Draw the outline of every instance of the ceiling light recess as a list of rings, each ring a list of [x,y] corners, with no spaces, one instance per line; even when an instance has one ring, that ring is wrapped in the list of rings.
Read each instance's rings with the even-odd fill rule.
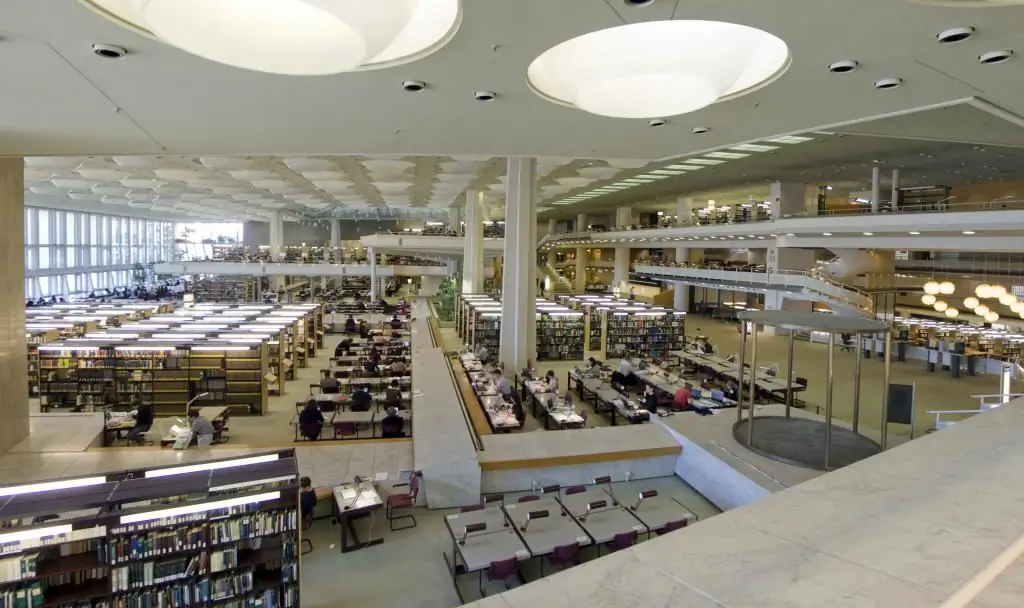
[[[190,0],[81,0],[88,6],[119,24],[147,33],[179,49],[215,62],[255,71],[289,75],[324,75],[386,67],[420,59],[443,47],[455,34],[461,22],[461,0],[406,0],[402,2],[365,2],[353,0]]]
[[[780,38],[756,28],[724,22],[692,20],[672,20],[634,23],[592,32],[558,44],[537,57],[528,68],[527,80],[535,92],[550,101],[602,116],[625,118],[656,118],[690,113],[722,100],[738,97],[773,81],[785,72],[791,62],[788,46]]]

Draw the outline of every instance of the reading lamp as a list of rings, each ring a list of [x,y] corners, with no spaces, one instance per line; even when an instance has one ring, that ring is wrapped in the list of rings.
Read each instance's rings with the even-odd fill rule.
[[[556,484],[545,486],[541,489],[543,494],[556,493],[560,493],[560,485]]]
[[[593,483],[596,485],[600,485],[604,484],[608,486],[608,493],[612,496],[612,501],[613,506],[617,506],[619,504],[615,498],[614,493],[612,487],[612,480],[610,476],[604,476],[600,477],[594,478]]]
[[[188,401],[185,406],[185,412],[187,416],[191,405],[197,400],[207,396],[211,393],[207,392],[204,392],[197,395]]]
[[[586,521],[586,520],[593,511],[604,508],[608,506],[606,500],[597,500],[587,504],[586,509],[584,513],[580,518],[581,523]]]
[[[465,545],[467,537],[472,533],[480,532],[485,531],[487,527],[486,522],[478,522],[480,523],[469,524],[464,527],[464,532],[462,536],[459,541],[459,545]]]
[[[637,511],[645,499],[654,497],[658,495],[657,490],[647,490],[639,493],[637,503],[631,507],[631,511]]]
[[[536,511],[530,511],[527,515],[526,519],[520,530],[523,532],[526,532],[530,522],[535,519],[545,518],[549,517],[549,510],[538,510]]]

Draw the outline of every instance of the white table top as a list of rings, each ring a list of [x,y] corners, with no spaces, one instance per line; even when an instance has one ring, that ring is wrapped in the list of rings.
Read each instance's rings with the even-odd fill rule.
[[[626,491],[616,492],[616,497],[623,502],[623,506],[635,517],[641,521],[650,531],[655,531],[663,527],[670,522],[682,520],[689,522],[696,521],[697,517],[694,513],[673,498],[659,495],[644,500],[638,510],[632,510],[639,498],[639,491],[626,493]]]
[[[553,496],[546,496],[539,500],[523,503],[508,504],[504,508],[509,518],[513,523],[519,535],[534,556],[551,554],[555,547],[577,543],[582,547],[593,543],[574,518],[567,515],[563,516],[563,507]],[[527,519],[527,514],[532,511],[548,511],[548,517],[530,521],[526,531],[521,530]]]
[[[521,561],[530,558],[530,553],[520,537],[505,517],[505,513],[497,504],[481,510],[446,515],[445,520],[456,549],[467,572],[479,571],[488,568],[491,562],[516,557]],[[487,530],[467,535],[464,545],[459,542],[463,536],[465,526],[481,522],[487,525]]]
[[[639,534],[648,532],[648,528],[629,512],[628,508],[622,505],[614,506],[612,497],[601,488],[562,497],[561,502],[588,534],[597,543],[603,543],[610,542],[617,534],[635,531]],[[580,521],[586,510],[586,505],[597,500],[606,500],[609,506],[591,512],[585,521]]]
[[[364,482],[360,484],[351,483],[338,486],[333,489],[334,498],[339,511],[364,509],[365,508],[379,506],[383,504],[383,500],[371,482]]]

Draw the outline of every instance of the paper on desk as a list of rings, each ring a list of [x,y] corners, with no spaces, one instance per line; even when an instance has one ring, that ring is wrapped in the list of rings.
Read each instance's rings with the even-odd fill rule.
[[[423,397],[424,393],[420,390],[415,390],[413,391],[412,392],[412,396],[415,397]]]
[[[354,499],[358,491],[354,488],[349,487],[345,487],[341,489],[342,499],[349,500]]]
[[[381,482],[382,481],[386,481],[388,478],[388,473],[386,472],[379,472],[375,474],[375,481]]]

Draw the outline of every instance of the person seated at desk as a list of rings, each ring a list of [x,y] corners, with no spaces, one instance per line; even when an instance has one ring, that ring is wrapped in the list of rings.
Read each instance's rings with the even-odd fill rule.
[[[389,371],[394,374],[401,374],[405,373],[407,369],[406,365],[403,360],[399,359],[395,359],[389,366]]]
[[[129,443],[143,444],[144,440],[143,434],[151,429],[154,419],[154,407],[150,404],[142,403],[137,395],[132,397],[132,405],[136,411],[135,416],[135,425],[128,432],[125,440]]]
[[[510,399],[512,394],[512,390],[508,382],[504,377],[500,368],[493,368],[490,372],[491,385],[495,392],[505,399]]]
[[[704,339],[701,345],[701,352],[705,354],[714,354],[714,348],[708,339]]]
[[[348,334],[356,333],[356,323],[353,316],[349,315],[345,322],[344,328],[344,332]]]
[[[364,388],[360,388],[351,394],[351,402],[349,407],[350,411],[357,412],[368,412],[372,407],[373,399],[371,394]]]
[[[360,321],[359,330],[359,334],[362,339],[366,339],[370,337],[370,329],[368,325],[364,321]]]
[[[364,371],[368,373],[377,373],[380,371],[379,364],[379,357],[372,357],[368,358],[364,365]]]
[[[369,350],[367,355],[371,358],[377,357],[380,355],[380,351],[377,347],[376,345],[372,345]]]
[[[653,414],[657,413],[659,402],[658,398],[652,386],[646,384],[643,394],[643,403],[644,409]]]
[[[387,407],[392,408],[402,409],[402,392],[400,389],[398,380],[392,380],[389,387],[385,389],[385,396],[384,403]]]
[[[387,409],[387,415],[381,420],[381,438],[398,438],[405,437],[404,426],[404,419],[398,415],[399,410],[395,407],[391,407]]]
[[[329,371],[322,371],[323,378],[319,381],[321,392],[325,394],[336,394],[340,392],[340,383],[337,378],[333,377]]]
[[[617,371],[612,374],[611,380],[613,383],[617,383],[623,386],[629,386],[635,384],[636,380],[636,376],[633,372],[633,364],[630,355],[626,354],[621,360]]]
[[[194,408],[189,410],[188,419],[193,438],[198,447],[206,447],[212,445],[215,430],[211,422],[202,417],[198,409]]]
[[[734,401],[739,401],[739,391],[738,384],[733,380],[729,380],[724,390],[724,398]]]
[[[308,440],[315,440],[319,439],[325,420],[315,400],[309,399],[300,413],[298,421],[300,433]]]
[[[350,350],[352,345],[352,338],[344,338],[336,347],[334,353],[334,357],[340,357]]]
[[[689,388],[685,386],[677,389],[674,394],[671,406],[674,411],[684,411],[690,407],[691,392]]]
[[[300,511],[302,520],[305,521],[312,518],[317,502],[316,494],[312,486],[311,479],[307,476],[300,477]]]
[[[397,315],[394,315],[390,322],[391,329],[396,330],[401,329],[404,323],[399,319]]]
[[[553,370],[548,370],[544,378],[544,381],[549,391],[554,393],[558,392],[559,385],[558,380]]]
[[[477,346],[474,354],[481,364],[488,362],[489,358],[489,353],[485,345],[482,343]]]

